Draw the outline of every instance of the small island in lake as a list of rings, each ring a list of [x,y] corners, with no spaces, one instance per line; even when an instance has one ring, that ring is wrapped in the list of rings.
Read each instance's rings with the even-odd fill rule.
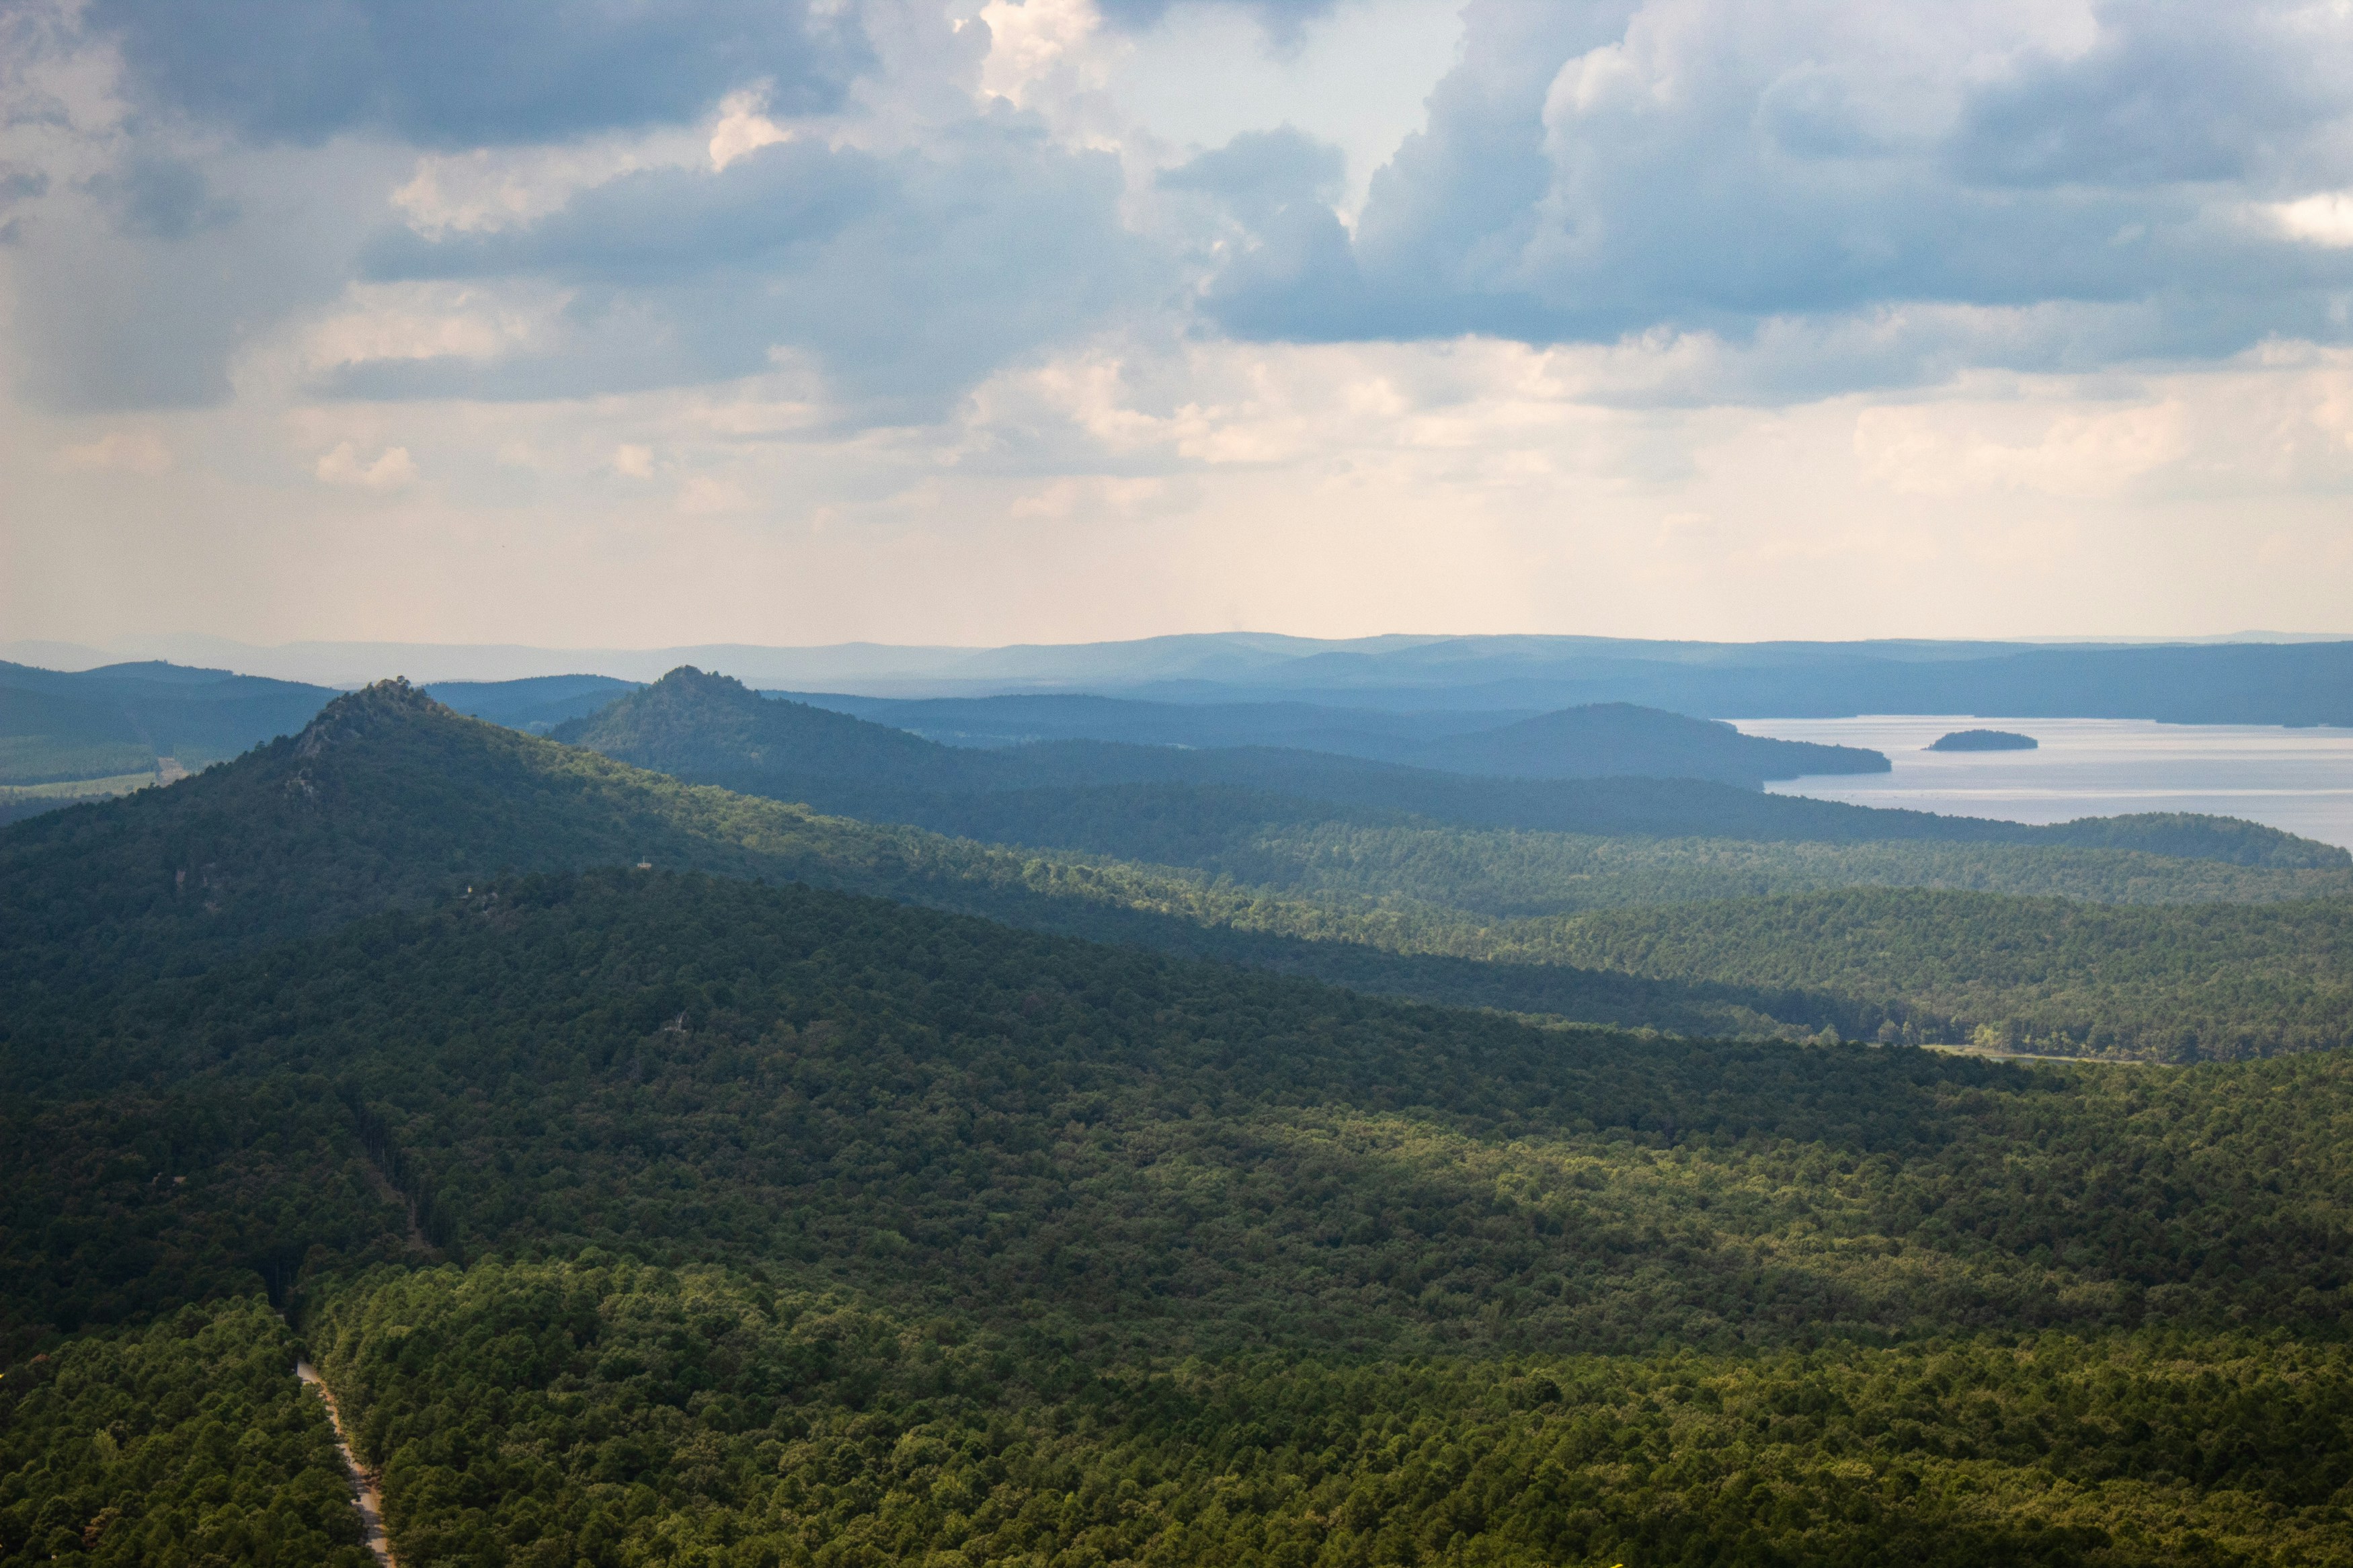
[[[1925,749],[1936,752],[1978,752],[2037,750],[2040,744],[2035,738],[2020,733],[1985,729],[1974,729],[1947,733]]]

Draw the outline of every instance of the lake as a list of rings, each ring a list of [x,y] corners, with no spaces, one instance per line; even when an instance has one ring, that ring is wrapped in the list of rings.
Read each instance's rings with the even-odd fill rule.
[[[2142,812],[2197,812],[2245,818],[2353,849],[2353,730],[2257,726],[2182,726],[2142,721],[1875,715],[1852,718],[1739,720],[1736,726],[1747,734],[1866,747],[1886,753],[1894,767],[1890,774],[1804,778],[1767,785],[1769,791],[1863,805],[2039,823]],[[2001,729],[2033,736],[2041,747],[2031,752],[1933,752],[1923,749],[1946,732],[1970,728]]]

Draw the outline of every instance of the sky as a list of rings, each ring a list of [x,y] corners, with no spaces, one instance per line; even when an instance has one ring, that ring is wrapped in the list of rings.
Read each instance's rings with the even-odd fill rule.
[[[142,636],[594,645],[1065,642],[1237,628],[1335,637],[1420,630],[1710,637],[2159,636],[2353,627],[2353,5],[1806,0],[0,0],[0,637],[101,643]]]

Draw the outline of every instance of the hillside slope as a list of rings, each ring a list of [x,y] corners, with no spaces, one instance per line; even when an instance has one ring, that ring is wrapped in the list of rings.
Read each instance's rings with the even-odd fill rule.
[[[1308,876],[1285,888],[1244,886],[1215,872],[976,843],[683,784],[575,748],[459,717],[407,687],[389,682],[338,700],[301,733],[181,784],[0,829],[0,869],[14,895],[0,906],[0,979],[13,1003],[0,1027],[20,1041],[132,977],[186,972],[388,908],[421,907],[508,870],[564,870],[646,863],[759,880],[797,880],[972,912],[1031,927],[1320,977],[1372,991],[1694,1034],[1802,1032],[1941,1041],[1997,1037],[2127,1054],[2256,1054],[2337,1043],[2347,1037],[2344,900],[2116,910],[2066,921],[2025,900],[1879,888],[1518,920]],[[1404,875],[1447,897],[1410,852],[1392,860]],[[1883,933],[1859,954],[1852,932]]]
[[[8,1074],[11,1113],[48,1094],[43,1161],[113,1184],[65,1225],[11,1227],[6,1328],[50,1342],[26,1314],[168,1301],[186,1259],[238,1265],[289,1302],[384,1484],[395,1548],[411,1561],[649,1563],[737,1550],[840,1564],[920,1553],[937,1538],[994,1552],[1223,1565],[1264,1548],[1390,1562],[1460,1545],[1464,1562],[1664,1561],[2057,1564],[2342,1562],[2353,1368],[2331,1337],[2348,1305],[2353,1082],[2340,1056],[2188,1072],[2030,1068],[1909,1050],[1659,1042],[1398,1005],[827,891],[610,870],[518,879],[119,995],[113,1011],[38,1042],[52,1075]],[[0,1551],[69,1548],[87,1519],[140,1521],[212,1484],[205,1528],[230,1539],[243,1497],[173,1461],[225,1447],[172,1416],[206,1389],[185,1358],[86,1340],[1,1380]],[[426,1237],[351,1234],[352,1207],[302,1205],[339,1183],[270,1121],[335,1126],[414,1205]],[[158,1167],[152,1134],[111,1121],[112,1106],[168,1093],[275,1112]],[[300,1273],[273,1286],[273,1254],[220,1255],[232,1208],[282,1214]],[[315,1420],[299,1443],[248,1442],[267,1488],[320,1500]],[[153,1347],[271,1321],[256,1301],[178,1314]]]
[[[298,730],[336,693],[325,688],[148,661],[68,673],[0,662],[0,784],[96,777],[153,769],[156,756],[169,754],[191,769],[238,754],[260,742]]]
[[[681,778],[871,820],[909,822],[944,832],[1043,846],[1072,845],[1068,824],[1090,824],[1089,847],[1128,858],[1160,858],[1158,818],[1185,817],[1199,832],[1229,835],[1266,823],[1268,796],[1311,804],[1279,808],[1279,819],[1396,823],[1403,815],[1479,826],[1600,835],[1836,843],[1919,841],[2105,847],[2284,868],[2353,867],[2348,851],[2236,819],[2157,814],[2041,826],[1779,796],[1702,779],[1489,779],[1304,751],[1268,747],[1194,749],[1064,739],[995,750],[948,746],[810,705],[764,698],[731,679],[682,668],[599,712],[554,730],[554,738]],[[1124,816],[1139,824],[1132,841],[1113,837]]]
[[[1003,747],[1048,740],[1085,740],[1217,749],[1267,747],[1311,751],[1461,773],[1533,778],[1630,776],[1699,778],[1747,786],[1810,774],[1884,772],[1889,763],[1874,751],[1746,736],[1726,724],[1623,703],[1591,704],[1545,714],[1329,708],[1303,703],[1159,703],[1076,694],[920,700],[769,693],[961,745]]]
[[[0,1562],[361,1563],[344,1479],[292,1356],[317,1362],[383,1491],[394,1550],[408,1563],[1275,1565],[1626,1563],[2316,1568],[2353,1565],[2353,1057],[2183,1068],[2021,1065],[1894,1047],[1670,1039],[1431,1007],[911,906],[908,898],[1001,900],[1021,915],[1411,968],[1442,962],[1376,945],[1463,943],[1460,972],[1575,975],[1556,963],[1494,962],[1578,922],[1481,922],[1447,910],[1284,899],[1168,869],[1019,854],[725,795],[459,717],[402,685],[341,698],[300,735],[177,786],[0,831]],[[2314,906],[2105,909],[1894,892],[1666,907],[1694,931],[1613,926],[1629,964],[1754,961],[1770,979],[1827,952],[1873,963],[1917,939],[1914,979],[1981,975],[2029,988],[2063,969],[2131,985],[2168,1026],[2234,996],[2252,932],[2334,963]],[[860,879],[897,900],[743,878]]]

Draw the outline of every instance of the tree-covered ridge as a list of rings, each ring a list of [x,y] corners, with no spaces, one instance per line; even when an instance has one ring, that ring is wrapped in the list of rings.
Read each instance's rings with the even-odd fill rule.
[[[1440,773],[1540,779],[1642,776],[1703,779],[1746,786],[1807,774],[1885,772],[1890,764],[1881,753],[1856,748],[1748,736],[1728,724],[1622,703],[1590,704],[1427,742],[1360,736],[1333,752],[1282,739],[1271,754],[1259,745],[1212,744],[1199,750],[1078,736],[986,749],[947,746],[836,710],[783,698],[766,698],[732,679],[683,666],[656,683],[550,731],[557,737],[640,765],[689,777],[741,772],[821,776],[885,776],[900,785],[972,791],[1062,784],[1226,778],[1263,754],[1369,786],[1393,770],[1364,763],[1388,763]]]
[[[1411,820],[1372,822],[1314,817],[1269,800],[1264,821],[1184,831],[1191,823],[1154,817],[1164,831],[1139,858],[1193,868],[1291,896],[1410,900],[1505,920],[1603,909],[1786,895],[1853,887],[1906,887],[2123,903],[2260,902],[2353,896],[2353,869],[2259,868],[2115,848],[1888,841],[1842,844],[1592,836],[1454,826]],[[1051,842],[1084,851],[1113,854],[1114,839],[1082,816],[1047,826]]]
[[[1414,973],[1571,976],[1561,949],[1593,921],[1687,912],[1692,905],[1510,922],[1353,895],[1272,895],[1198,873],[1012,852],[702,791],[459,720],[393,689],[189,793],[224,847],[202,902],[179,902],[186,817],[77,813],[118,833],[30,829],[7,979],[5,1306],[13,1343],[262,1288],[296,1313],[385,1476],[396,1550],[427,1563],[2331,1563],[2348,1559],[2342,1326],[2353,1290],[2353,1072],[2337,1053],[2207,1068],[2028,1067],[1898,1048],[1668,1040],[1435,1009],[824,889],[618,868],[554,878],[474,872],[491,855],[718,865],[1012,910],[1036,922],[1281,960],[1313,952]],[[2083,962],[2177,916],[2214,921],[2193,957],[2143,987],[2177,1003],[2327,905],[2059,906],[2126,924],[2082,936]],[[90,1431],[75,1408],[0,1434],[28,1500],[79,1533]],[[142,1464],[191,1482],[223,1531],[290,1496],[262,1466],[208,1479],[216,1430],[199,1420],[149,1437]],[[1918,926],[2023,952],[2007,984],[2036,985],[2015,899],[1877,889],[1807,898],[1954,900]],[[258,1428],[298,1393],[283,1336],[253,1361]],[[1791,900],[1776,915],[1826,954],[1857,917]],[[1546,960],[1447,959],[1451,942]],[[69,1340],[44,1367],[122,1339]]]
[[[1095,1371],[941,1319],[908,1318],[733,1271],[651,1269],[590,1253],[580,1260],[375,1276],[336,1300],[315,1334],[371,1457],[383,1465],[395,1539],[419,1561],[636,1563],[695,1561],[847,1565],[887,1562],[1404,1564],[1754,1563],[2340,1564],[2353,1561],[2353,1370],[2342,1348],[2167,1333],[1965,1340],[1881,1350],[1845,1346],[1757,1357],[1451,1359],[1368,1365],[1288,1358]]]
[[[296,1341],[263,1301],[250,1298],[183,1309],[135,1332],[82,1338],[37,1361],[12,1365],[0,1382],[0,1564],[66,1562],[179,1568],[236,1563],[264,1568],[373,1568],[323,1405],[293,1378]]]
[[[2065,1051],[2239,1056],[2341,1043],[2348,1029],[2342,901],[2102,910],[2000,898],[1866,889],[1519,920],[1370,890],[1396,879],[1476,901],[1519,896],[1535,875],[1567,883],[1581,847],[1538,841],[1526,875],[1504,868],[1525,839],[1451,840],[1413,828],[1332,828],[1254,854],[1308,861],[1305,890],[1256,888],[1216,872],[997,847],[686,784],[582,751],[459,717],[406,688],[388,685],[338,700],[302,734],[171,787],[20,825],[0,835],[0,866],[14,896],[0,905],[0,981],[13,987],[18,1033],[40,1016],[86,1013],[125,976],[183,972],[389,907],[420,907],[511,868],[555,870],[638,862],[875,892],[1064,932],[1310,973],[1376,991],[1692,1033],[1815,1032],[1947,1042],[1986,1037]],[[1741,850],[1619,851],[1631,879]],[[2328,873],[2256,873],[2206,863],[2148,875],[2177,887],[2233,877],[2322,878]],[[2071,866],[2133,884],[2147,858],[2083,850]],[[1314,858],[1327,840],[1370,849],[1319,884]]]
[[[800,702],[766,699],[729,679],[685,668],[554,733],[562,740],[683,779],[875,821],[907,822],[951,833],[1012,842],[1079,847],[1062,833],[1074,815],[1087,823],[1086,847],[1124,858],[1172,859],[1155,848],[1172,813],[1201,830],[1234,831],[1264,823],[1269,796],[1289,801],[1274,814],[1284,821],[1396,819],[1400,813],[1463,825],[1598,835],[1849,843],[1916,840],[2124,849],[2274,868],[2353,868],[2353,853],[2246,821],[2181,814],[2146,814],[2042,826],[1772,795],[1704,777],[1480,778],[1309,751],[1261,746],[1192,748],[1067,740],[992,750],[952,747]],[[1662,763],[1614,771],[1656,775],[1675,771]],[[1137,818],[1135,837],[1121,836],[1129,817]]]
[[[237,755],[259,742],[300,729],[335,694],[326,688],[153,662],[121,664],[75,672],[62,672],[0,661],[0,784],[30,784],[51,780],[87,778],[153,769],[158,754],[174,757],[191,768]]]
[[[1700,975],[1725,984],[1775,983],[1853,998],[1883,997],[1883,1038],[1973,1038],[1981,1044],[2063,1055],[2113,1054],[2173,1060],[2256,1056],[2345,1045],[2353,1034],[2353,900],[2251,906],[2204,904],[2129,908],[1952,892],[1853,889],[1797,897],[1602,911],[1498,931],[1483,950],[1489,957],[1524,956],[1671,979]]]
[[[513,885],[429,916],[397,916],[153,991],[81,1039],[54,1040],[53,1094],[182,1079],[342,1098],[361,1108],[441,1242],[457,1253],[596,1244],[659,1258],[797,1260],[848,1287],[985,1322],[1058,1322],[1086,1344],[1171,1352],[1262,1346],[1621,1350],[2032,1324],[2127,1327],[2151,1321],[2329,1323],[2346,1309],[2353,1235],[2353,1069],[2332,1054],[2232,1071],[2028,1070],[1919,1051],[1651,1041],[1369,1000],[1323,986],[1027,933],[877,900],[639,873]]]

